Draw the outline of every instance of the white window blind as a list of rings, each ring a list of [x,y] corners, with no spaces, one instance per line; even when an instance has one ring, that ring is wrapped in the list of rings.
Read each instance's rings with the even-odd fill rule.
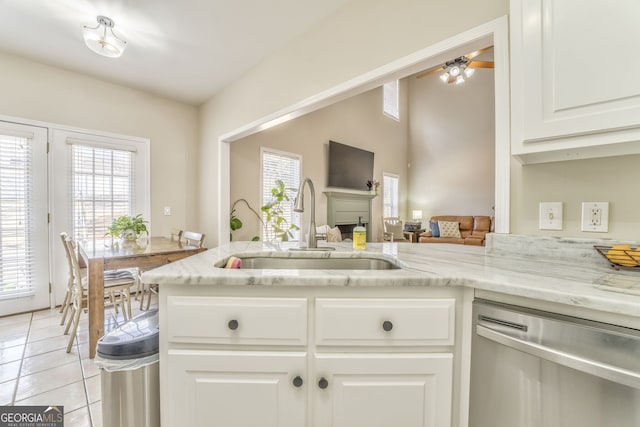
[[[32,203],[33,191],[33,148],[30,139],[20,136],[0,135],[0,298],[13,298],[29,295],[35,293],[33,275],[35,264],[34,244],[33,240],[34,214]]]
[[[394,119],[399,121],[399,80],[391,81],[383,85],[383,112]]]
[[[262,149],[262,206],[272,200],[272,190],[276,185],[276,180],[284,181],[285,187],[297,189],[300,183],[301,165],[301,156],[295,154]],[[300,215],[293,212],[294,199],[289,200],[282,203],[285,218],[288,223],[300,227]],[[273,240],[274,236],[270,227],[263,227],[262,239],[266,241]],[[299,230],[292,231],[294,241],[299,241]],[[263,213],[263,221],[266,221],[266,215]]]
[[[75,239],[87,241],[102,240],[114,218],[124,215],[134,215],[135,209],[135,152],[127,150],[121,150],[77,143],[72,143],[71,148],[71,189],[72,193],[70,198],[71,204],[72,231]]]
[[[385,173],[383,175],[383,217],[399,217],[399,212],[398,206],[399,202],[399,177],[393,174]]]

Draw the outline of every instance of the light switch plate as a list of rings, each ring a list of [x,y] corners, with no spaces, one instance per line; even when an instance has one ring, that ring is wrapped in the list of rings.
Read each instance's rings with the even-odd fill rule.
[[[582,212],[581,231],[596,232],[608,232],[609,202],[582,202]]]
[[[539,210],[539,229],[544,230],[563,230],[563,206],[562,202],[541,202]]]
[[[170,216],[171,214],[171,207],[167,206],[165,206],[164,209],[164,215],[166,216]]]

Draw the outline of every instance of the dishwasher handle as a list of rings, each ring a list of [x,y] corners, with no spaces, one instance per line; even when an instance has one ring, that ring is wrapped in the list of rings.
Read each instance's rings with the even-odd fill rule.
[[[479,324],[476,327],[476,334],[487,339],[537,357],[608,380],[635,388],[640,389],[640,373],[596,361],[539,344],[511,336]]]

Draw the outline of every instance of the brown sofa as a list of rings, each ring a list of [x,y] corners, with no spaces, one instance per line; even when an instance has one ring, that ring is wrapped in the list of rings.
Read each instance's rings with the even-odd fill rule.
[[[488,216],[433,216],[429,221],[445,221],[458,222],[460,230],[461,238],[437,237],[432,237],[431,231],[428,224],[425,224],[427,230],[419,235],[419,243],[450,243],[481,246],[484,246],[486,233],[493,231],[493,218]]]

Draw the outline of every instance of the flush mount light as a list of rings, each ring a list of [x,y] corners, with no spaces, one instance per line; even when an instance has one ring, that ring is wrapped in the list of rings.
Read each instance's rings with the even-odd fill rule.
[[[113,58],[120,57],[124,51],[127,45],[126,41],[116,36],[113,30],[115,25],[114,21],[107,17],[99,15],[96,18],[98,25],[94,27],[83,26],[83,35],[85,43],[89,49],[102,56]]]

